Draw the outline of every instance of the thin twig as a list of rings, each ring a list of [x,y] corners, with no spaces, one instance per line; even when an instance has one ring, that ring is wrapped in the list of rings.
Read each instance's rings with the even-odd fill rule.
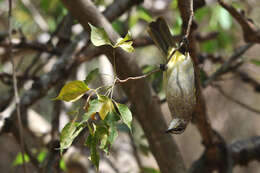
[[[11,40],[12,36],[12,27],[11,23],[12,11],[12,0],[9,0],[8,20],[8,31],[9,49],[9,56],[11,60],[13,72],[13,86],[15,99],[17,116],[18,120],[19,128],[19,133],[21,149],[23,165],[24,172],[27,173],[27,168],[25,164],[25,148],[23,136],[23,130],[21,118],[20,105],[20,100],[18,92],[17,81],[15,67],[14,59],[12,55],[12,44]]]
[[[160,68],[157,68],[148,73],[140,76],[133,77],[129,77],[125,79],[121,79],[117,78],[116,81],[116,83],[123,83],[128,81],[129,80],[136,80],[145,78],[153,74],[154,73],[155,73],[161,70]]]
[[[190,15],[187,27],[185,37],[188,38],[189,37],[192,24],[193,16],[194,18],[193,4],[193,0],[190,0]]]
[[[255,113],[260,114],[260,110],[258,110],[249,106],[242,102],[232,97],[225,93],[223,89],[218,85],[213,85],[213,87],[214,87],[225,97],[235,103],[241,106],[242,107],[243,107],[248,110]]]

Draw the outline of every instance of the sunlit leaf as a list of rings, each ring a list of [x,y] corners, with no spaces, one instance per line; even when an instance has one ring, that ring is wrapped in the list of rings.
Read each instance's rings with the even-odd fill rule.
[[[98,28],[90,24],[89,25],[91,28],[91,41],[95,46],[110,45],[112,46],[111,41],[110,41],[108,36],[104,29],[102,28]]]
[[[260,60],[252,59],[251,62],[252,63],[258,66],[260,66]]]
[[[62,129],[60,137],[60,145],[61,155],[63,151],[63,149],[66,149],[70,147],[73,141],[79,134],[83,129],[84,127],[83,125],[77,122],[71,122],[67,123],[63,129]]]
[[[220,8],[219,14],[219,18],[218,19],[220,24],[223,29],[227,30],[231,28],[232,24],[232,18],[228,11],[227,12],[224,8]]]
[[[98,72],[99,74],[99,69],[97,68],[93,69],[95,70],[90,71],[85,80],[83,81],[88,85],[96,76],[97,78]]]
[[[100,117],[103,121],[104,120],[109,112],[113,111],[114,107],[113,103],[112,103],[111,99],[107,98],[109,97],[103,96],[101,97],[99,97],[99,99],[102,103],[103,101],[103,104],[99,112]]]
[[[65,84],[61,90],[58,96],[52,100],[61,100],[69,102],[73,102],[81,98],[89,89],[87,85],[82,81],[81,81],[75,80],[77,81],[72,81]]]
[[[129,128],[131,131],[132,116],[132,114],[128,107],[126,105],[117,103],[117,106],[123,121]]]
[[[16,157],[12,164],[14,166],[20,165],[23,164],[23,156],[21,152],[19,152]],[[30,160],[29,156],[26,154],[24,154],[24,157],[25,163],[28,163]]]
[[[133,43],[132,39],[131,34],[129,31],[126,36],[123,38],[119,38],[116,43],[114,47],[120,47],[124,50],[131,53],[132,51],[133,53],[134,49],[132,45]]]

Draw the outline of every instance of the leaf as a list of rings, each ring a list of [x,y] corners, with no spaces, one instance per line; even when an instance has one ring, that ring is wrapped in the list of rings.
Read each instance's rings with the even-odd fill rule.
[[[130,53],[134,52],[134,47],[132,46],[133,42],[134,41],[127,41],[129,42],[125,42],[118,47],[120,47],[125,51]]]
[[[132,116],[132,114],[128,107],[126,105],[117,103],[118,104],[116,104],[121,116],[123,121],[129,128],[131,131]]]
[[[104,120],[109,112],[112,112],[114,110],[114,106],[111,100],[112,99],[107,98],[109,97],[103,96],[101,100],[99,100],[103,102],[103,103],[102,107],[99,112],[99,114],[102,120]]]
[[[89,25],[91,28],[91,38],[90,38],[92,43],[96,46],[109,45],[113,46],[112,45],[112,44],[107,34],[103,28],[98,28],[94,26],[89,23]]]
[[[99,154],[96,147],[98,143],[98,139],[96,135],[95,135],[93,136],[92,137],[90,143],[90,159],[91,161],[95,166],[98,171],[100,156],[99,158]]]
[[[141,172],[152,173],[160,173],[160,171],[156,169],[148,167],[142,167]]]
[[[93,69],[95,70],[90,71],[90,73],[89,73],[84,81],[86,85],[87,84],[88,85],[98,74],[99,73],[99,69],[97,68]]]
[[[119,38],[116,43],[114,47],[113,45],[114,48],[119,47],[120,47],[124,50],[130,53],[134,51],[134,49],[132,45],[133,43],[132,38],[130,32],[128,32],[126,36],[123,38]]]
[[[100,140],[100,144],[99,148],[101,149],[108,154],[108,132],[109,134],[107,127],[103,125],[98,125],[100,126],[97,126],[96,134],[98,139]]]
[[[106,123],[108,124],[109,128],[108,142],[112,145],[113,144],[115,140],[118,135],[118,132],[116,127],[116,123],[119,119],[119,117],[116,112],[109,112],[105,120]]]
[[[87,85],[82,81],[76,80],[77,81],[72,81],[65,84],[61,90],[58,96],[52,100],[61,100],[69,102],[73,102],[81,98],[89,89]]]
[[[95,100],[91,100],[87,109],[89,110],[84,114],[83,119],[83,121],[87,121],[92,115],[100,111],[103,104],[100,100],[96,99]]]
[[[220,24],[223,29],[227,30],[231,28],[232,24],[232,18],[228,11],[227,12],[224,8],[220,8],[219,14],[219,18],[218,19]]]
[[[61,170],[66,171],[67,170],[66,163],[63,157],[60,159],[59,166],[61,169]]]
[[[81,123],[73,122],[75,121],[67,123],[63,129],[62,129],[60,137],[60,151],[62,155],[63,149],[66,149],[70,147],[73,141],[79,134],[84,128],[84,127]]]
[[[260,66],[260,60],[252,59],[251,62],[252,63],[258,66]]]
[[[90,136],[89,134],[85,142],[85,146],[89,147],[89,149],[91,145],[92,135],[91,133]],[[94,134],[93,133],[93,135],[94,135]]]
[[[22,156],[23,156],[21,152],[19,152],[16,157],[12,164],[12,166],[15,166],[23,164],[23,160]],[[29,156],[26,154],[24,154],[24,157],[25,163],[28,163],[30,160]]]
[[[146,21],[147,22],[152,22],[153,20],[152,16],[151,15],[148,11],[149,10],[147,10],[141,6],[138,6],[138,12],[139,18],[140,18]]]
[[[47,151],[44,150],[40,152],[37,156],[37,160],[41,163],[43,162],[47,155]]]

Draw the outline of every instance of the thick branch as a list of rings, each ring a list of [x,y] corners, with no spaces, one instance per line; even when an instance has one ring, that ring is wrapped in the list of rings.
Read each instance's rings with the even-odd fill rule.
[[[254,137],[250,138],[250,139],[237,141],[231,144],[229,147],[231,151],[233,160],[234,160],[234,165],[238,165],[236,164],[242,165],[246,165],[251,161],[256,160],[260,161],[260,137],[258,136],[256,137]]]
[[[229,157],[229,160],[232,160],[230,166],[233,167],[237,165],[246,165],[250,162],[254,160],[256,160],[260,161],[260,138],[258,135],[257,137],[253,137],[245,140],[240,140],[235,142],[228,146],[226,150],[228,151],[229,155],[226,156]],[[189,173],[206,173],[211,172],[215,169],[218,168],[218,163],[216,160],[212,162],[213,161],[208,160],[206,156],[206,152],[204,152],[202,156],[195,162],[194,162],[189,170]]]

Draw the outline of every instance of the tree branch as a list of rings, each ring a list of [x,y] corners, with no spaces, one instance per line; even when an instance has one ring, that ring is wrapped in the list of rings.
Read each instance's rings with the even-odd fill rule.
[[[243,12],[238,12],[233,6],[229,5],[222,0],[218,0],[219,4],[224,8],[235,18],[242,28],[243,32],[244,40],[247,42],[256,43],[260,43],[260,31],[252,21],[253,20],[248,19]]]

